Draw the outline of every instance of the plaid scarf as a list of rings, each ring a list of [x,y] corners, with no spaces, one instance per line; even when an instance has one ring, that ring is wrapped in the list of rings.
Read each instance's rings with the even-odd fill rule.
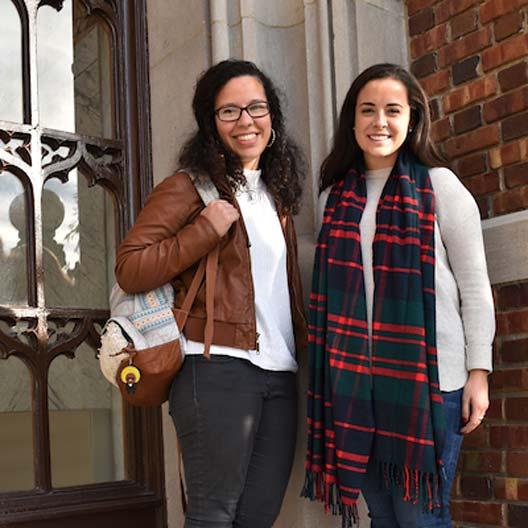
[[[426,510],[440,505],[441,457],[444,433],[443,400],[439,389],[436,350],[435,307],[434,195],[427,168],[406,153],[400,153],[383,191],[377,207],[373,255],[374,289],[371,348],[370,354],[359,224],[366,202],[366,184],[364,171],[352,169],[344,179],[334,185],[328,199],[315,256],[313,280],[309,311],[309,362],[307,474],[302,496],[324,501],[326,510],[343,515],[343,526],[350,526],[357,517],[356,502],[370,460],[381,473],[387,489],[404,494],[402,499],[421,503]]]

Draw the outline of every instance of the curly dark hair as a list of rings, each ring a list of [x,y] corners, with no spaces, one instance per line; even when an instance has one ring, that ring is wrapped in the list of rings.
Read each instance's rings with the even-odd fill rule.
[[[427,96],[416,78],[404,68],[398,65],[387,63],[372,65],[362,72],[353,82],[345,97],[331,151],[321,166],[319,187],[321,191],[343,178],[350,168],[363,158],[362,151],[355,138],[354,130],[356,103],[360,91],[369,81],[388,78],[400,81],[406,88],[411,109],[410,124],[412,128],[408,135],[402,148],[406,148],[411,152],[425,165],[430,167],[446,165],[446,161],[436,148],[431,139],[431,119]]]
[[[262,72],[253,62],[231,59],[217,63],[204,72],[197,81],[192,106],[198,129],[183,146],[180,152],[179,161],[181,167],[188,167],[199,173],[207,173],[221,192],[230,194],[246,182],[243,172],[241,160],[222,142],[217,131],[215,120],[215,101],[218,94],[228,81],[238,76],[253,76],[262,83],[270,108],[272,126],[276,134],[275,142],[262,153],[259,162],[263,180],[281,212],[296,214],[299,210],[304,172],[304,161],[300,150],[285,131],[284,118],[281,108],[278,91],[269,77]]]

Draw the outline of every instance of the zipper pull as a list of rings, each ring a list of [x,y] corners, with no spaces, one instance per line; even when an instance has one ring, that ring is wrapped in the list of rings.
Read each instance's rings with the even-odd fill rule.
[[[259,339],[260,335],[257,331],[256,336],[256,345],[255,349],[258,355],[260,352]]]

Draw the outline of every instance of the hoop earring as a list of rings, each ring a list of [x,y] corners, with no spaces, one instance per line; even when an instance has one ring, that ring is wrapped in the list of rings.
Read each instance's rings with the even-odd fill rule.
[[[269,143],[265,146],[268,148],[269,148],[274,144],[276,137],[276,133],[274,129],[272,127],[271,130],[271,137]]]

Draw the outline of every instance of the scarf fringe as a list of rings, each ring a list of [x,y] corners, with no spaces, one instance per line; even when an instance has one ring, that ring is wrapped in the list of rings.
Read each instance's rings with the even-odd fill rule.
[[[341,528],[353,528],[354,525],[359,526],[359,517],[357,504],[347,505],[343,504],[337,486],[333,483],[325,482],[324,475],[322,472],[315,472],[311,470],[306,470],[305,481],[300,496],[306,498],[312,501],[319,501],[324,503],[325,513],[335,515],[341,516],[342,522]]]
[[[421,503],[423,511],[431,511],[435,508],[441,507],[441,475],[428,472],[424,472],[404,466],[400,466],[392,463],[380,462],[378,466],[385,487],[393,493],[403,494],[403,500],[411,502],[414,504]],[[443,474],[443,465],[440,469],[440,474]]]

